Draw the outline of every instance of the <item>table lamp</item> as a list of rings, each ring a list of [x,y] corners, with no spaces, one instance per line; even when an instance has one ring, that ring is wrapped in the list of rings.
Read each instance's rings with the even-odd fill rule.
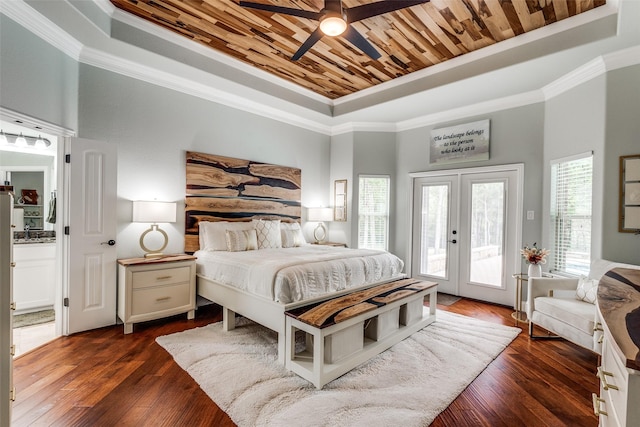
[[[163,255],[162,251],[165,249],[168,243],[168,236],[166,232],[158,227],[158,223],[171,223],[176,222],[176,202],[144,201],[133,201],[133,209],[132,222],[139,222],[152,223],[151,227],[142,234],[140,238],[140,245],[145,253],[145,257],[159,257]],[[164,237],[163,244],[157,249],[147,247],[144,242],[147,235],[154,231],[158,232]]]
[[[321,243],[325,241],[327,232],[324,222],[333,220],[333,208],[308,208],[308,213],[307,217],[308,221],[318,222],[318,224],[314,231],[313,235],[317,243]]]

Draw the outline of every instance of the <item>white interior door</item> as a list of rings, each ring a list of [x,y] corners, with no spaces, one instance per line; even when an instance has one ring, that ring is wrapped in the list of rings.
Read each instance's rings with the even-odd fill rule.
[[[65,240],[66,269],[64,294],[66,307],[63,311],[63,333],[68,334],[115,324],[116,320],[116,255],[115,240],[117,228],[116,208],[117,194],[116,188],[117,162],[116,145],[85,139],[71,138],[66,141],[65,150],[69,162],[65,161],[65,228],[69,227]]]
[[[521,185],[522,165],[487,168],[475,168],[429,173],[414,177],[413,185],[412,277],[438,282],[440,292],[508,305],[514,302],[514,281],[512,277],[519,265],[518,258],[521,236]]]

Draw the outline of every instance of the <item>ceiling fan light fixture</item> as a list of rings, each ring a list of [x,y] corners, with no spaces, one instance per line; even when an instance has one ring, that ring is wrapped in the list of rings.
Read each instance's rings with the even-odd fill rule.
[[[323,33],[328,36],[337,36],[341,34],[345,31],[347,27],[347,23],[345,19],[338,13],[330,13],[321,20],[320,24],[320,28]]]

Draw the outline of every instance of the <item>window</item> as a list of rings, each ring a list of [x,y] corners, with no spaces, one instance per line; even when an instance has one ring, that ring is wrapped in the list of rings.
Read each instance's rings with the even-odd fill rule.
[[[389,207],[390,185],[390,178],[387,176],[359,176],[359,206],[358,211],[359,215],[358,226],[358,247],[371,249],[388,250]]]
[[[550,220],[552,251],[552,263],[550,271],[575,275],[589,274],[591,239],[592,204],[592,154],[588,153],[551,162],[551,193]]]

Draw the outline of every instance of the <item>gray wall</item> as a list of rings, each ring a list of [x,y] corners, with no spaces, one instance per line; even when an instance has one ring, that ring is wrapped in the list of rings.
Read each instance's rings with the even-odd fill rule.
[[[640,155],[640,64],[614,71],[608,73],[606,80],[606,119],[604,172],[603,189],[603,220],[602,228],[603,232],[602,251],[603,258],[627,263],[640,264],[640,235],[618,232],[619,180],[619,157],[626,155]]]
[[[147,225],[131,223],[131,200],[155,200],[178,201],[178,222],[165,227],[170,240],[167,252],[181,252],[183,247],[184,217],[181,213],[184,207],[185,181],[185,151],[196,151],[302,168],[302,204],[307,207],[317,200],[329,203],[330,138],[324,135],[230,108],[208,101],[86,65],[80,64],[79,137],[104,141],[118,145],[118,221],[120,225],[118,236],[118,257],[140,255],[138,244],[139,235]]]
[[[397,143],[396,206],[395,249],[397,254],[406,261],[409,249],[410,221],[409,207],[411,202],[412,192],[409,173],[453,169],[524,163],[524,195],[523,212],[534,210],[536,219],[527,221],[523,216],[523,242],[531,243],[541,241],[541,227],[542,167],[543,130],[544,124],[544,104],[540,103],[516,108],[488,113],[480,116],[462,118],[458,120],[397,133]],[[434,129],[477,121],[484,119],[490,119],[490,159],[486,161],[463,163],[448,165],[429,165],[429,151],[430,131]]]
[[[333,222],[329,224],[329,240],[336,242],[344,242],[350,247],[357,247],[357,240],[352,242],[352,227],[357,225],[357,221],[353,221],[355,209],[354,204],[353,191],[358,186],[354,182],[354,133],[350,132],[331,137],[331,153],[330,172],[331,180],[330,184],[331,196],[329,203],[320,203],[326,206],[333,206],[334,188],[333,181],[347,179],[347,222]]]
[[[604,142],[605,128],[605,97],[606,89],[605,85],[606,77],[601,76],[576,87],[553,98],[546,102],[545,113],[545,129],[544,162],[541,166],[544,170],[544,193],[542,203],[545,212],[550,212],[550,161],[593,151],[593,207],[591,252],[592,258],[602,258],[602,197],[603,167],[605,146]],[[544,247],[551,249],[550,262],[554,255],[548,214],[544,222],[542,240]]]
[[[351,240],[353,248],[358,246],[358,229],[357,225],[359,193],[358,182],[360,175],[388,175],[391,179],[391,189],[395,187],[396,176],[395,153],[395,133],[387,132],[355,132],[354,137],[353,176],[352,218],[354,222],[351,228]],[[395,199],[395,194],[392,190],[390,204],[389,245],[389,252],[397,253],[395,246],[395,216],[396,212]]]
[[[0,14],[0,50],[1,54],[0,67],[0,100],[2,107],[63,127],[70,129],[77,129],[78,70],[76,61],[70,58],[5,16]]]

